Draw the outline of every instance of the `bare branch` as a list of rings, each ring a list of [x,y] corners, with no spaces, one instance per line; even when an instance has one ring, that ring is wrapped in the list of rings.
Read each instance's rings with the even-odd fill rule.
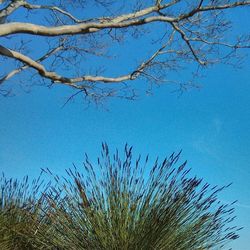
[[[33,35],[46,36],[72,35],[77,34],[82,34],[93,33],[103,29],[118,28],[124,28],[132,26],[140,26],[145,24],[154,22],[158,21],[165,22],[172,22],[176,19],[170,17],[156,16],[153,16],[142,19],[136,19],[134,20],[121,22],[105,21],[102,23],[98,23],[92,22],[73,25],[65,25],[54,27],[48,27],[29,23],[13,22],[8,24],[4,24],[0,25],[0,36],[4,36],[13,34],[24,33]]]
[[[13,70],[0,79],[0,85],[5,81],[9,80],[11,78],[15,75],[26,69],[30,67],[29,65],[24,65],[18,68]],[[46,53],[45,55],[40,58],[36,61],[37,63],[41,62],[45,60],[53,54],[54,54],[60,50],[63,49],[63,45],[59,45],[61,46],[54,48]],[[0,50],[1,52],[1,48],[0,46]]]
[[[72,78],[65,77],[61,76],[54,72],[48,71],[47,71],[43,65],[20,53],[6,48],[0,45],[0,54],[8,57],[13,58],[24,63],[30,67],[36,70],[41,76],[49,79],[54,83],[63,83],[72,87],[79,89],[83,88],[83,85],[79,86],[74,84],[74,83],[86,81],[89,82],[98,82],[111,83],[115,83],[124,81],[132,79],[131,78],[131,74],[114,78],[113,77],[93,76],[88,76],[88,75],[80,77]],[[84,86],[84,88],[86,87],[88,86]]]
[[[238,7],[243,6],[250,5],[250,1],[245,1],[237,2],[229,4],[214,6],[209,6],[201,7],[199,3],[198,7],[187,13],[176,17],[166,16],[164,15],[145,17],[148,14],[162,10],[172,5],[175,1],[173,3],[161,6],[154,6],[141,10],[137,12],[119,16],[115,18],[110,19],[109,17],[103,19],[99,22],[93,22],[81,23],[73,25],[65,25],[54,27],[49,27],[27,23],[15,22],[7,24],[0,24],[0,36],[3,36],[20,33],[25,33],[33,35],[48,36],[70,35],[77,34],[83,34],[96,32],[103,29],[112,28],[123,28],[133,26],[138,26],[143,25],[154,22],[166,22],[170,23],[177,22],[184,19],[188,18],[194,15],[199,12],[213,10],[218,10]]]
[[[230,3],[222,5],[212,5],[201,7],[201,6],[203,2],[202,0],[199,5],[195,8],[189,12],[184,14],[182,14],[177,18],[176,18],[175,22],[177,22],[193,16],[199,12],[204,12],[208,11],[221,10],[232,8],[240,7],[242,6],[246,6],[250,5],[250,1],[239,1],[232,3]]]
[[[248,49],[250,48],[250,44],[242,45],[240,41],[235,44],[225,43],[226,42],[213,41],[209,41],[200,37],[197,37],[193,38],[189,38],[190,41],[199,42],[200,42],[210,45],[218,45],[226,47],[233,49]]]
[[[19,0],[15,0],[11,1],[9,5],[4,8],[5,9],[0,10],[0,23],[4,23],[6,18],[10,15],[16,10],[20,7],[23,6],[24,2],[25,1]]]
[[[201,65],[205,65],[206,63],[200,59],[195,51],[195,50],[192,46],[190,42],[190,40],[186,35],[184,31],[180,29],[180,27],[175,23],[171,23],[174,29],[178,32],[179,32],[183,40],[185,41],[193,55],[197,62]]]
[[[45,9],[53,11],[55,11],[62,14],[66,16],[72,20],[76,23],[81,23],[85,21],[83,20],[81,20],[75,17],[70,13],[56,6],[42,5],[37,5],[31,4],[25,1],[23,5],[21,5],[25,8],[30,10],[35,9]]]
[[[74,83],[83,82],[93,82],[114,83],[118,83],[130,80],[134,80],[140,76],[144,71],[145,69],[149,67],[151,63],[166,47],[168,45],[173,41],[174,32],[173,32],[168,42],[155,52],[149,59],[145,61],[141,64],[130,74],[114,77],[95,76],[87,75],[79,77],[72,78],[66,77],[60,75],[55,72],[47,71],[44,66],[40,62],[45,59],[52,54],[63,48],[59,47],[51,51],[44,56],[40,59],[36,61],[20,53],[7,48],[0,45],[0,54],[4,56],[12,58],[22,62],[27,65],[21,67],[18,69],[14,70],[1,79],[0,80],[0,84],[6,80],[10,78],[24,69],[30,67],[34,69],[43,77],[50,79],[54,83],[62,83],[70,86],[77,89],[90,88],[90,86],[84,85],[77,85]]]
[[[34,76],[46,83],[67,85],[75,89],[86,97],[95,100],[105,97],[125,95],[127,89],[120,92],[122,86],[127,83],[139,78],[151,83],[172,82],[171,73],[190,67],[190,63],[199,68],[207,64],[224,63],[230,63],[239,58],[240,53],[235,53],[237,49],[250,48],[250,37],[238,31],[229,36],[225,33],[231,30],[230,17],[226,15],[224,10],[250,6],[250,0],[241,1],[233,0],[218,1],[210,0],[206,1],[202,0],[195,1],[177,0],[155,0],[149,5],[141,0],[137,1],[137,6],[127,6],[124,1],[124,6],[118,2],[112,3],[102,0],[94,0],[102,4],[97,6],[99,15],[94,17],[87,12],[93,9],[93,5],[85,5],[88,1],[77,1],[81,6],[84,15],[73,6],[67,7],[65,0],[54,0],[52,4],[34,4],[40,1],[24,0],[13,0],[0,11],[0,38],[8,38],[11,43],[4,39],[0,46],[0,56],[12,58],[19,64],[5,75],[1,72],[0,84],[2,87],[5,82],[24,70],[30,68],[35,70]],[[138,58],[140,63],[131,68],[125,70],[117,76],[110,73],[110,77],[105,76],[104,72],[109,64],[108,59],[117,60],[113,63],[122,62],[125,55],[117,50],[117,46],[125,46],[133,41],[139,46],[141,41],[149,51],[153,51],[146,59]],[[28,12],[27,17],[13,15],[13,22],[10,18],[5,24],[5,19],[17,10]],[[37,25],[34,21],[33,10],[37,10],[42,22]],[[38,51],[32,51],[33,44],[35,47],[39,41],[42,45]],[[31,36],[13,36],[17,34],[27,34],[37,38],[28,40]],[[131,60],[135,60],[138,56],[131,51]],[[240,33],[241,38],[237,40],[236,33]],[[61,39],[65,39],[64,44],[60,43]],[[43,55],[38,59],[37,53]],[[110,15],[103,14],[103,10]]]

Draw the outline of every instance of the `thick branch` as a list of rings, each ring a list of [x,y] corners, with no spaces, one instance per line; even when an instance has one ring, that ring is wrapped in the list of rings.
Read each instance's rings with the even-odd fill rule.
[[[32,5],[25,1],[19,1],[17,0],[19,4],[13,11],[19,7],[22,6],[28,9],[47,9],[59,12],[67,16],[79,25],[68,25],[49,28],[51,27],[40,26],[29,23],[14,23],[14,25],[9,24],[6,26],[1,27],[0,36],[10,35],[16,33],[27,33],[35,35],[52,36],[71,34],[89,33],[97,31],[104,28],[117,28],[114,23],[118,24],[125,21],[145,16],[149,14],[169,7],[173,5],[179,1],[175,0],[167,4],[160,6],[158,5],[149,7],[142,10],[127,14],[118,16],[114,18],[108,17],[101,18],[102,25],[100,27],[100,23],[86,23],[87,20],[82,20],[78,19],[68,12],[61,9],[56,6],[38,5]],[[136,25],[136,21],[135,24],[129,23],[122,26],[123,27],[131,26],[132,25]],[[12,14],[9,10],[7,15]],[[110,23],[114,24],[111,26],[107,25]],[[150,23],[155,20],[149,20]]]
[[[143,25],[154,22],[170,22],[168,23],[178,22],[184,19],[191,17],[199,12],[206,11],[218,10],[237,7],[246,5],[250,5],[250,1],[241,1],[229,4],[214,6],[209,6],[201,7],[201,4],[191,11],[185,14],[180,15],[176,17],[167,16],[163,15],[153,16],[146,16],[151,13],[159,11],[166,8],[170,6],[169,4],[160,6],[156,5],[136,12],[116,17],[110,19],[110,17],[100,19],[100,22],[94,22],[80,23],[73,25],[65,25],[54,27],[50,27],[32,24],[33,23],[27,23],[15,22],[7,24],[0,24],[0,36],[3,36],[20,33],[25,33],[34,35],[47,36],[52,36],[80,34],[91,33],[96,32],[103,29],[112,28],[124,28],[126,27]],[[172,5],[179,1],[172,1]]]
[[[0,45],[0,54],[17,60],[22,62],[28,66],[36,70],[41,76],[49,79],[54,83],[63,83],[71,86],[78,89],[83,88],[83,86],[79,86],[74,84],[74,83],[86,81],[89,82],[95,82],[114,83],[121,82],[123,81],[130,80],[131,76],[130,74],[128,75],[117,77],[116,78],[99,76],[88,76],[88,75],[80,77],[72,78],[65,77],[60,75],[55,72],[47,71],[43,65],[20,53],[6,48]]]
[[[33,60],[31,55],[9,49],[0,45],[0,55],[9,57],[24,64],[20,67],[11,71],[0,79],[0,85],[23,70],[30,68],[34,69],[36,74],[52,83],[62,84],[77,89],[78,93],[85,92],[86,96],[91,93],[96,96],[103,96],[103,93],[113,93],[114,89],[120,89],[118,83],[124,83],[142,77],[154,82],[165,81],[166,73],[181,68],[182,64],[195,61],[201,65],[217,62],[231,57],[231,55],[219,58],[219,46],[225,46],[232,49],[249,48],[249,37],[240,40],[234,45],[222,40],[225,30],[231,28],[223,17],[223,10],[237,7],[250,5],[250,0],[244,1],[223,1],[210,1],[199,0],[195,2],[195,7],[190,1],[174,0],[154,0],[154,5],[126,14],[116,15],[102,16],[90,19],[80,19],[84,17],[76,15],[80,12],[70,12],[62,7],[59,0],[57,6],[32,4],[32,0],[12,0],[10,4],[0,11],[0,23],[8,16],[21,7],[31,10],[48,10],[42,13],[47,18],[53,13],[57,19],[53,26],[39,25],[34,23],[27,23],[27,20],[0,24],[0,33],[0,37],[21,33],[47,37],[49,49],[55,44],[56,39],[50,39],[59,35],[59,47],[48,51],[44,50],[45,55],[37,60]],[[122,29],[126,32],[128,27],[147,25],[154,22],[167,23],[167,29],[161,31],[164,35],[152,44],[161,43],[168,37],[169,41],[149,57],[127,74],[117,76],[107,77],[100,75],[83,75],[77,73],[83,65],[82,58],[89,52],[96,54],[103,51],[106,56],[111,52],[100,46],[109,42],[107,38],[108,34],[116,39],[116,35],[123,35]],[[59,63],[71,72],[75,71],[74,77],[68,77],[52,71]],[[90,34],[106,29],[111,31],[99,36]],[[62,51],[57,54],[48,62],[42,62],[47,58],[58,51]],[[175,39],[172,46],[173,33],[180,35],[181,39]],[[133,29],[131,33],[136,35],[140,33],[137,29]],[[62,45],[61,38],[69,40]],[[92,67],[88,62],[86,56],[86,67]],[[77,34],[87,34],[84,36],[74,36]],[[181,10],[185,4],[187,10]],[[168,31],[173,31],[171,36]],[[27,19],[31,22],[34,19]],[[117,85],[109,85],[113,83]]]
[[[132,26],[136,26],[143,25],[149,23],[158,21],[165,22],[174,22],[174,19],[170,17],[158,16],[153,16],[147,18],[141,19],[137,19],[129,21],[123,22],[116,22],[106,21],[102,23],[98,23],[92,22],[88,23],[84,23],[73,25],[65,25],[54,27],[49,27],[27,23],[16,22],[5,24],[0,25],[0,36],[4,36],[12,34],[23,33],[34,35],[46,36],[50,36],[69,35],[80,34],[93,33],[103,29],[114,28],[124,28]]]
[[[170,37],[169,42],[163,46],[152,55],[149,59],[145,61],[140,65],[130,74],[114,77],[95,76],[87,75],[82,76],[73,78],[66,77],[60,75],[55,72],[47,71],[44,66],[40,62],[48,57],[49,53],[48,53],[39,60],[35,61],[29,57],[0,45],[0,53],[1,55],[15,59],[25,64],[25,66],[23,66],[18,69],[14,70],[1,79],[0,80],[0,85],[4,81],[15,75],[17,73],[26,68],[30,67],[34,69],[43,77],[49,79],[54,83],[61,83],[78,89],[89,88],[89,86],[85,85],[76,85],[76,83],[83,82],[91,82],[114,83],[118,83],[130,80],[134,80],[144,73],[145,69],[150,66],[151,62],[160,54],[173,39],[173,33]],[[60,49],[62,49],[59,47],[51,51],[50,54],[54,53]]]
[[[24,65],[18,68],[13,70],[0,79],[0,85],[5,81],[6,81],[22,71],[30,67],[29,65]],[[54,54],[60,50],[63,49],[63,45],[61,45],[57,47],[52,49],[53,50],[48,51],[47,53],[37,60],[36,61],[37,63],[41,62],[45,60],[53,54]],[[1,47],[0,49],[0,54],[1,52]]]

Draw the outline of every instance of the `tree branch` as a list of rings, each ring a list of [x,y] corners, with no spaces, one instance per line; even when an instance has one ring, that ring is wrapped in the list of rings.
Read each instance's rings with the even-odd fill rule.
[[[7,5],[4,9],[0,10],[0,23],[4,23],[6,18],[10,15],[16,10],[20,7],[23,6],[24,2],[25,1],[19,0],[15,0],[11,1],[9,5]]]
[[[49,79],[54,83],[62,83],[78,89],[80,89],[88,87],[88,86],[79,85],[75,85],[75,83],[80,82],[86,81],[87,82],[96,82],[113,83],[122,82],[127,80],[131,80],[131,76],[130,74],[113,78],[114,77],[93,76],[88,75],[74,78],[70,78],[66,77],[60,75],[55,72],[47,71],[43,65],[20,53],[6,48],[0,45],[0,54],[7,57],[13,58],[26,64],[27,66],[32,68],[36,70],[41,76]]]
[[[28,53],[27,47],[19,49],[4,47],[7,43],[0,45],[0,55],[22,62],[22,66],[11,71],[5,75],[1,73],[0,85],[22,71],[28,68],[34,69],[36,74],[42,78],[48,80],[53,84],[63,84],[76,89],[79,93],[83,92],[87,96],[100,96],[117,94],[117,89],[122,89],[111,84],[124,83],[141,77],[151,82],[165,81],[166,72],[174,71],[185,67],[184,63],[197,63],[201,65],[225,62],[238,54],[226,54],[229,50],[219,50],[220,46],[225,46],[232,49],[230,52],[240,48],[249,48],[250,37],[244,37],[233,44],[232,38],[225,39],[225,32],[231,28],[223,10],[250,5],[250,0],[242,1],[233,0],[217,1],[210,0],[208,1],[200,0],[193,2],[178,0],[154,0],[151,6],[141,7],[135,11],[124,14],[116,7],[123,7],[118,5],[113,6],[120,14],[114,15],[112,10],[110,16],[99,16],[89,19],[84,19],[84,15],[79,14],[80,12],[65,8],[64,2],[60,0],[53,1],[53,5],[41,4],[36,4],[31,0],[9,0],[10,4],[0,10],[0,37],[13,38],[14,44],[20,44],[24,41],[26,46],[28,36],[24,36],[19,40],[20,36],[10,36],[17,34],[29,34],[35,36],[44,36],[37,39],[48,44],[48,48],[43,47],[39,48],[39,53],[45,54],[37,60],[32,59],[37,52],[34,51],[27,55],[24,50]],[[91,75],[83,75],[89,70],[99,72],[95,67],[105,67],[105,62],[88,60],[93,55],[109,56],[118,51],[109,42],[122,42],[116,36],[123,38],[124,32],[129,32],[133,36],[141,35],[144,30],[143,26],[148,27],[153,31],[153,36],[157,34],[155,28],[159,31],[159,37],[154,37],[149,49],[153,48],[154,52],[131,72],[125,75],[106,77],[101,72]],[[39,10],[47,21],[40,24],[33,23],[32,16],[25,17],[20,14],[21,19],[14,19],[14,14],[12,19],[22,21],[5,23],[5,18],[20,8],[25,14],[27,10]],[[68,77],[59,74],[64,69],[74,73],[73,77]],[[59,42],[59,46],[56,48],[57,39],[68,39],[63,45]],[[29,42],[30,47],[37,46],[37,40],[33,39]],[[155,49],[156,43],[161,44],[160,50]],[[145,41],[149,44],[150,38],[146,36]],[[60,71],[54,72],[57,67],[62,67]],[[166,37],[169,42],[162,45]],[[83,6],[83,10],[87,11],[88,6]],[[158,22],[158,26],[148,25]],[[45,61],[50,55],[52,60]],[[174,34],[179,34],[181,38],[174,36]],[[53,12],[54,18],[49,19]]]
[[[20,33],[24,33],[33,35],[48,36],[70,35],[77,34],[83,34],[96,32],[103,29],[112,28],[124,28],[132,26],[139,26],[154,22],[166,22],[171,23],[178,22],[184,19],[186,19],[194,15],[199,12],[213,10],[218,10],[237,7],[246,5],[250,5],[250,1],[245,1],[237,2],[229,4],[214,6],[209,6],[201,7],[200,3],[196,8],[189,12],[176,17],[166,16],[165,15],[151,16],[147,17],[148,14],[162,10],[172,5],[179,1],[174,1],[169,4],[158,6],[154,6],[138,11],[134,13],[123,15],[110,19],[110,17],[103,18],[98,22],[93,22],[81,23],[73,25],[65,25],[54,27],[50,27],[44,26],[28,23],[14,22],[0,25],[0,36],[3,36]]]
[[[0,53],[1,55],[15,59],[25,64],[25,65],[19,68],[12,71],[5,76],[0,80],[0,84],[6,80],[10,78],[24,69],[30,67],[34,69],[43,77],[49,79],[54,83],[61,83],[72,87],[77,89],[90,88],[90,86],[84,85],[76,85],[76,83],[83,82],[91,82],[96,83],[94,82],[111,83],[118,83],[130,80],[134,80],[140,76],[144,71],[145,69],[149,67],[151,63],[166,47],[173,40],[174,32],[173,32],[168,42],[155,52],[150,58],[139,65],[136,70],[135,70],[130,74],[114,77],[95,76],[87,75],[82,76],[73,78],[62,76],[54,72],[46,70],[44,66],[40,62],[45,59],[52,54],[63,48],[59,47],[54,49],[41,58],[39,60],[35,61],[29,57],[0,45]]]
[[[202,6],[203,1],[201,1],[199,5],[195,8],[189,12],[185,14],[180,15],[175,21],[176,22],[186,19],[195,15],[196,13],[201,12],[210,11],[221,10],[238,7],[250,5],[250,1],[239,1],[232,3],[221,5],[211,5],[202,7],[201,4]]]
[[[186,35],[184,31],[180,29],[180,27],[175,23],[171,23],[174,29],[179,33],[180,33],[180,34],[182,38],[186,43],[193,55],[197,62],[201,65],[205,65],[206,63],[200,59],[195,51],[195,50],[192,46],[190,42],[190,40]]]
[[[24,65],[18,68],[13,70],[0,79],[0,85],[5,81],[6,81],[11,78],[15,75],[26,69],[30,67],[30,66],[26,64],[27,65]],[[49,57],[54,54],[60,50],[64,49],[63,48],[63,45],[61,45],[57,47],[52,49],[53,50],[48,51],[47,53],[37,60],[36,61],[37,63],[41,62],[45,60]],[[1,54],[1,49],[2,49],[0,45],[0,52]]]
[[[149,23],[158,21],[165,22],[172,22],[176,19],[169,17],[157,16],[148,17],[143,19],[138,19],[122,22],[106,21],[102,23],[98,23],[92,22],[73,25],[65,25],[54,27],[50,27],[38,25],[30,23],[13,22],[6,24],[0,24],[0,36],[4,36],[21,33],[34,35],[45,36],[56,36],[65,35],[84,34],[97,32],[97,31],[110,28],[124,28],[132,26],[140,26]]]
[[[31,4],[25,1],[23,5],[21,5],[25,8],[30,10],[35,9],[45,9],[53,11],[55,11],[62,14],[66,16],[76,23],[81,23],[85,21],[83,20],[81,20],[75,17],[70,13],[56,6],[42,5],[37,5]]]

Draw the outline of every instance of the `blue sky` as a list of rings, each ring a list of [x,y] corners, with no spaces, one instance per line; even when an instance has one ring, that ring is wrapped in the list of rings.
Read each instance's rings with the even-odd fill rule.
[[[234,249],[243,250],[249,250],[250,220],[250,159],[249,155],[250,143],[250,62],[249,57],[245,61],[243,68],[235,71],[232,67],[218,65],[207,72],[206,78],[202,79],[203,85],[201,89],[191,89],[179,96],[175,93],[171,93],[171,89],[168,85],[155,89],[152,96],[142,96],[136,101],[129,101],[116,99],[108,101],[103,108],[91,106],[87,109],[80,98],[61,108],[69,95],[69,89],[59,86],[49,89],[42,87],[35,87],[27,94],[19,90],[15,97],[6,98],[0,97],[0,170],[10,177],[21,177],[27,174],[34,178],[40,172],[40,168],[49,168],[56,173],[64,174],[64,169],[70,167],[74,163],[80,167],[86,151],[94,160],[100,151],[101,142],[106,141],[112,149],[117,148],[121,150],[126,142],[134,146],[135,155],[141,153],[145,156],[148,152],[153,159],[157,156],[163,157],[175,151],[183,150],[182,160],[188,160],[188,166],[192,168],[192,174],[201,177],[206,181],[214,185],[223,185],[233,182],[232,186],[221,195],[221,199],[225,201],[239,200],[236,208],[237,224],[244,227],[239,240],[233,243]],[[125,62],[123,66],[128,67]],[[244,21],[240,19],[239,23]]]
[[[182,160],[188,159],[188,166],[193,168],[192,174],[202,177],[210,183],[222,185],[233,182],[233,186],[223,193],[222,198],[227,201],[239,200],[237,211],[239,225],[245,226],[242,236],[236,244],[240,245],[236,249],[246,250],[250,228],[250,194],[250,161],[249,157],[250,139],[250,88],[249,66],[247,62],[244,69],[237,71],[222,66],[210,71],[203,87],[199,90],[194,89],[184,93],[181,97],[171,93],[167,86],[157,89],[152,96],[145,96],[133,102],[114,100],[105,104],[109,111],[99,108],[91,107],[86,110],[80,99],[61,108],[68,94],[67,89],[58,87],[51,90],[43,88],[36,88],[29,94],[22,93],[12,98],[1,98],[0,107],[1,116],[0,129],[0,156],[1,170],[11,177],[20,177],[28,173],[31,177],[37,175],[41,168],[47,167],[60,174],[64,174],[64,169],[70,167],[73,162],[80,167],[84,152],[88,152],[93,160],[99,152],[101,142],[106,141],[113,149],[117,147],[121,149],[126,142],[134,146],[135,153],[150,154],[152,158],[158,156],[163,157],[175,151],[183,150]]]

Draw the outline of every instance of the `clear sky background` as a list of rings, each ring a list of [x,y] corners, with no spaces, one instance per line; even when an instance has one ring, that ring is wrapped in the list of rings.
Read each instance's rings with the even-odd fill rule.
[[[19,90],[15,97],[6,98],[0,97],[0,169],[9,177],[15,177],[19,178],[27,174],[33,177],[37,176],[42,168],[49,168],[56,173],[64,174],[64,169],[70,167],[74,163],[80,167],[86,151],[94,161],[101,150],[101,142],[106,141],[112,149],[118,148],[122,151],[123,147],[126,142],[134,146],[134,153],[145,155],[149,152],[152,159],[158,156],[163,157],[175,151],[183,150],[182,160],[188,160],[188,166],[192,168],[192,174],[201,177],[213,185],[223,185],[233,182],[232,186],[221,195],[221,199],[228,202],[237,199],[236,212],[237,217],[236,225],[245,227],[241,232],[241,238],[232,244],[235,250],[249,250],[250,224],[250,159],[249,155],[250,145],[250,60],[248,56],[243,68],[237,71],[230,67],[220,65],[208,71],[206,77],[202,80],[203,84],[201,89],[191,89],[179,97],[178,94],[171,93],[171,89],[167,85],[155,90],[153,96],[142,96],[134,102],[116,99],[107,102],[104,107],[97,107],[91,106],[87,109],[80,98],[61,108],[69,95],[69,90],[64,87],[56,87],[49,89],[42,87],[35,87],[27,94]],[[237,22],[242,23],[246,21],[241,17]],[[126,61],[123,66],[126,67]]]

